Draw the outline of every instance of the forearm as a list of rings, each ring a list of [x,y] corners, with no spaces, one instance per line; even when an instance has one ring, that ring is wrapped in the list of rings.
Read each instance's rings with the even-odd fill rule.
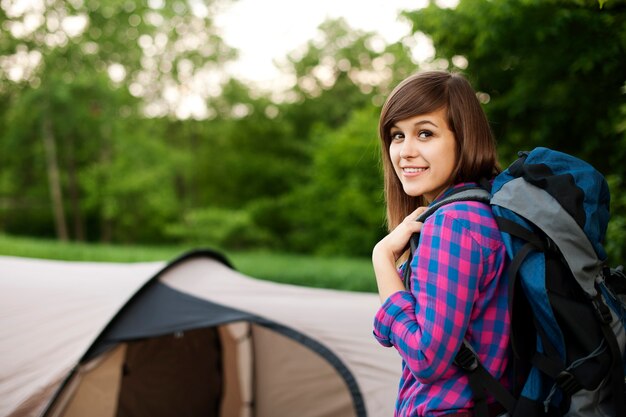
[[[416,315],[416,300],[413,294],[407,291],[393,293],[383,304],[374,319],[374,335],[383,346],[394,347],[403,359],[406,365],[416,379],[423,383],[429,383],[437,379],[445,372],[447,365],[443,362],[444,358],[431,354],[432,344],[439,342],[432,338],[427,329],[418,324],[421,320]]]
[[[396,262],[394,254],[392,252],[384,250],[384,248],[377,244],[372,253],[372,259],[373,267],[377,283],[378,291],[381,301],[384,302],[388,297],[397,292],[405,290],[405,288],[402,282],[399,278],[395,263]]]

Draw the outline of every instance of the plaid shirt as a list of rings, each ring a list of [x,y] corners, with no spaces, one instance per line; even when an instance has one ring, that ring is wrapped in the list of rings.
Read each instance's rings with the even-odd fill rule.
[[[412,261],[411,291],[399,291],[389,297],[376,314],[374,322],[374,335],[383,346],[395,346],[402,358],[402,374],[396,406],[395,416],[436,416],[473,407],[472,395],[466,374],[452,363],[464,337],[473,346],[486,369],[507,386],[511,385],[506,371],[509,360],[510,317],[508,312],[507,279],[505,271],[508,264],[505,248],[489,205],[477,202],[457,202],[445,205],[425,221],[420,236],[420,242]]]

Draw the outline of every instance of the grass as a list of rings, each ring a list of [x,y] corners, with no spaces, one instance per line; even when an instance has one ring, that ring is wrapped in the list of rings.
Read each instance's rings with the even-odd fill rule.
[[[322,257],[260,251],[252,251],[242,252],[217,250],[226,256],[237,270],[252,277],[289,284],[354,291],[376,292],[376,288],[374,276],[369,259],[365,258],[331,257]],[[169,261],[196,247],[178,245],[166,246],[112,245],[107,244],[64,242],[53,240],[4,235],[0,234],[0,255],[59,260],[101,262],[128,262]]]

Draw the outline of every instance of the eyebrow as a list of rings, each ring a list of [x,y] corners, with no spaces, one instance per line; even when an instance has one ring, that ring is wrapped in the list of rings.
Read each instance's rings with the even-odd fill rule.
[[[437,128],[440,127],[430,120],[426,119],[422,120],[420,120],[414,123],[413,126],[420,126],[425,124],[429,124]],[[395,124],[390,127],[392,128],[401,129]]]

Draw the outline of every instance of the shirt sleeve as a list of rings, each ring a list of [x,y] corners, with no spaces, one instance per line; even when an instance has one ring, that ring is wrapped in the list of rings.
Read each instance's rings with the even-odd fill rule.
[[[393,294],[385,301],[375,316],[374,325],[374,335],[382,345],[396,348],[415,377],[421,382],[428,383],[442,377],[453,361],[467,330],[474,302],[477,298],[479,279],[483,273],[483,250],[473,237],[470,230],[458,220],[441,210],[431,217],[423,226],[418,247],[411,262],[412,271],[410,291],[400,291]]]

